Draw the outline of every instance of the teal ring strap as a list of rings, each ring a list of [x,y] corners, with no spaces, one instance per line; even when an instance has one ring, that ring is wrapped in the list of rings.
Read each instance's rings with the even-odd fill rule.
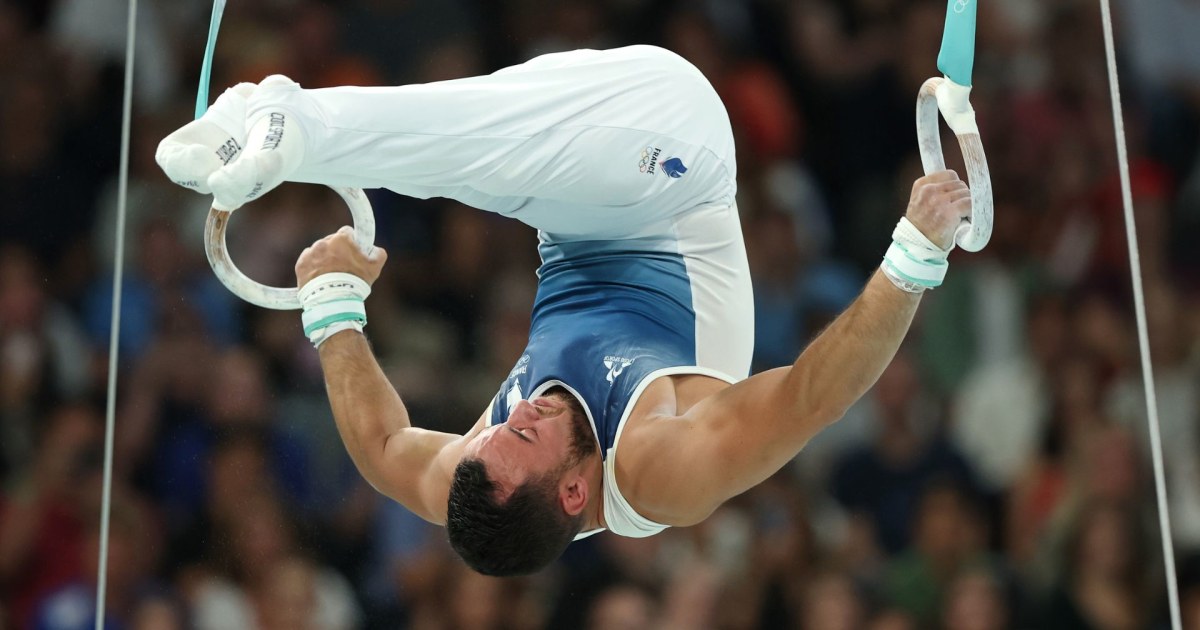
[[[977,3],[981,0],[948,0],[946,23],[937,63],[939,70],[951,80],[961,86],[968,87],[972,85],[972,76],[974,60],[977,11]]]
[[[201,69],[196,102],[195,117],[199,118],[207,111],[208,105],[209,88],[211,80],[211,73],[216,42],[220,24],[225,6],[227,0],[214,0],[207,41]]]

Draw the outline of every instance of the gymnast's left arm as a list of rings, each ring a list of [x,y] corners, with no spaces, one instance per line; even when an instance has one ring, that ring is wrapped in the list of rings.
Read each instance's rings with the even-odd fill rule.
[[[766,371],[729,387],[697,403],[683,415],[648,424],[633,449],[623,446],[622,458],[635,458],[636,478],[656,480],[653,484],[640,484],[631,497],[641,507],[672,525],[688,525],[703,519],[720,504],[765,480],[792,459],[815,434],[842,417],[848,408],[872,386],[895,355],[913,320],[923,289],[938,285],[945,270],[945,257],[953,242],[955,229],[970,211],[970,192],[953,172],[946,171],[921,178],[915,182],[907,216],[892,235],[902,246],[899,254],[890,253],[851,306],[811,343],[792,366]],[[933,276],[912,265],[915,260],[941,267]],[[907,257],[898,263],[908,273],[899,273],[889,265],[896,256]],[[922,277],[927,284],[911,286]]]

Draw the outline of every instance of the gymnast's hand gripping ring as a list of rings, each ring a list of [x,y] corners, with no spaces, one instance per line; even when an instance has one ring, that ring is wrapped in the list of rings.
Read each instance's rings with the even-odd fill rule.
[[[935,77],[927,80],[919,90],[916,112],[916,123],[919,147],[924,173],[928,174],[945,169],[939,126],[939,112],[956,135],[964,158],[972,200],[970,220],[960,225],[955,235],[955,242],[966,251],[975,252],[981,250],[990,240],[993,224],[993,197],[989,170],[973,109],[968,99],[971,88],[962,86],[947,78]]]
[[[264,308],[280,310],[298,310],[302,308],[296,288],[283,288],[269,287],[252,280],[239,270],[230,257],[226,244],[226,234],[231,213],[212,208],[208,216],[205,231],[206,254],[209,262],[216,275],[228,289],[243,300]],[[354,241],[366,255],[373,251],[376,229],[375,220],[369,200],[362,189],[343,187],[332,187],[349,207],[354,222]]]

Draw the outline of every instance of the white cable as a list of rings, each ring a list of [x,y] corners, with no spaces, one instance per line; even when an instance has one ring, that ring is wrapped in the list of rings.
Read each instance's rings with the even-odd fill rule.
[[[1149,429],[1162,544],[1172,626],[1174,630],[1182,629],[1172,536],[1169,516],[1161,436],[1154,377],[1151,363],[1139,251],[1135,226],[1129,169],[1113,34],[1112,18],[1109,0],[1100,0],[1115,133],[1134,298],[1139,346],[1148,416]]]
[[[130,151],[131,119],[136,29],[137,0],[129,0],[128,7],[127,38],[124,85],[116,227],[116,239],[113,268],[113,299],[110,331],[102,496],[99,557],[97,583],[95,630],[103,630],[106,605],[107,569],[113,464],[114,455],[115,407],[116,402],[124,259],[124,237],[126,222]]]

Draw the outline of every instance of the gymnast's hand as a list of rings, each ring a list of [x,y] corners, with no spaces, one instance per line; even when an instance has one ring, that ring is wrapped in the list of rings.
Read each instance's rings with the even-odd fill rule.
[[[320,239],[302,252],[295,266],[298,286],[302,287],[315,278],[323,274],[339,272],[352,274],[371,284],[378,278],[387,259],[386,250],[375,246],[369,254],[364,254],[353,240],[353,228],[343,226],[338,232]]]
[[[259,84],[243,83],[226,90],[202,117],[180,128],[161,141],[156,152],[156,161],[174,183],[200,193],[214,195],[213,208],[229,212],[275,188],[298,168],[303,159],[304,141],[291,113],[273,108],[259,109],[253,120],[248,119],[249,103],[272,92],[299,90],[299,85],[282,75],[272,75]]]
[[[914,183],[906,214],[908,219],[921,233],[938,247],[948,251],[954,244],[955,233],[962,221],[969,219],[972,206],[971,193],[967,185],[951,170],[944,170],[919,178]]]

